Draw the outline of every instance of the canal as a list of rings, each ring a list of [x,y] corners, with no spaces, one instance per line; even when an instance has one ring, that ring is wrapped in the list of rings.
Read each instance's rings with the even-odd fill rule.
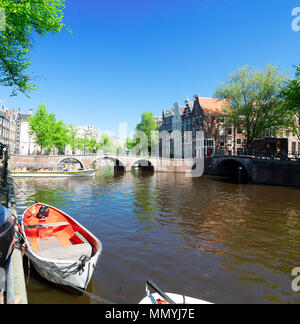
[[[101,171],[93,178],[53,179],[17,179],[16,196],[19,214],[32,203],[22,192],[24,192],[35,200],[52,205],[65,211],[94,233],[103,242],[103,253],[88,289],[92,293],[115,302],[124,304],[137,303],[145,296],[145,279],[151,279],[168,292],[179,293],[217,303],[300,303],[300,294],[292,291],[292,270],[300,264],[300,189],[245,184],[239,185],[215,178],[187,178],[184,174],[150,173],[141,173],[115,174],[109,167]],[[29,304],[39,303],[94,303],[89,297],[74,295],[42,280],[30,266],[29,279],[27,286]]]

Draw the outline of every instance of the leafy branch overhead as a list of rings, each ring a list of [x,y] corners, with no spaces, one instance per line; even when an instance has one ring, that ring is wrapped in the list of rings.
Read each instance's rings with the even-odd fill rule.
[[[5,12],[5,26],[4,30],[0,31],[0,85],[12,87],[12,95],[16,95],[18,90],[28,96],[30,92],[37,87],[32,84],[32,74],[27,71],[30,64],[29,53],[33,45],[33,32],[43,37],[48,33],[59,33],[65,25],[63,24],[65,0],[21,0],[17,1],[5,0],[0,0],[0,8],[3,8]]]

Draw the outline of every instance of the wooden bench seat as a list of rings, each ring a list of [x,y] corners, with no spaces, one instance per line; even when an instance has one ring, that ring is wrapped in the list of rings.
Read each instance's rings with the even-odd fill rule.
[[[44,238],[37,238],[37,244],[40,251],[35,253],[43,258],[51,259],[55,260],[59,260],[78,261],[80,257],[84,255],[89,257],[92,256],[92,247],[90,243],[84,238],[80,234],[80,238],[83,242],[82,244],[78,244],[67,246],[63,246],[59,239],[55,236],[48,237]]]

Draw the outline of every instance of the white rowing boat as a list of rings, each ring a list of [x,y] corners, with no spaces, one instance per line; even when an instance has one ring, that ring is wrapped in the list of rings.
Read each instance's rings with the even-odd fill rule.
[[[23,215],[21,227],[26,246],[25,254],[27,255],[36,270],[41,276],[50,281],[57,284],[85,290],[89,283],[102,250],[102,244],[96,237],[80,224],[68,215],[56,208],[48,205],[38,203],[28,208]]]
[[[211,303],[200,299],[189,297],[183,295],[171,293],[166,293],[154,283],[152,281],[148,280],[147,279],[146,286],[146,297],[141,300],[139,304],[157,304],[155,305],[164,304],[211,304]],[[151,288],[156,292],[151,294],[149,288]]]

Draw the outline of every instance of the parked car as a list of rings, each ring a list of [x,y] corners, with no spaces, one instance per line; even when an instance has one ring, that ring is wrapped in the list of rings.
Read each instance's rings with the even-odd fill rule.
[[[13,250],[14,239],[15,235],[15,230],[14,221],[12,216],[9,211],[9,210],[2,206],[0,206],[0,267],[5,267],[6,263]]]

